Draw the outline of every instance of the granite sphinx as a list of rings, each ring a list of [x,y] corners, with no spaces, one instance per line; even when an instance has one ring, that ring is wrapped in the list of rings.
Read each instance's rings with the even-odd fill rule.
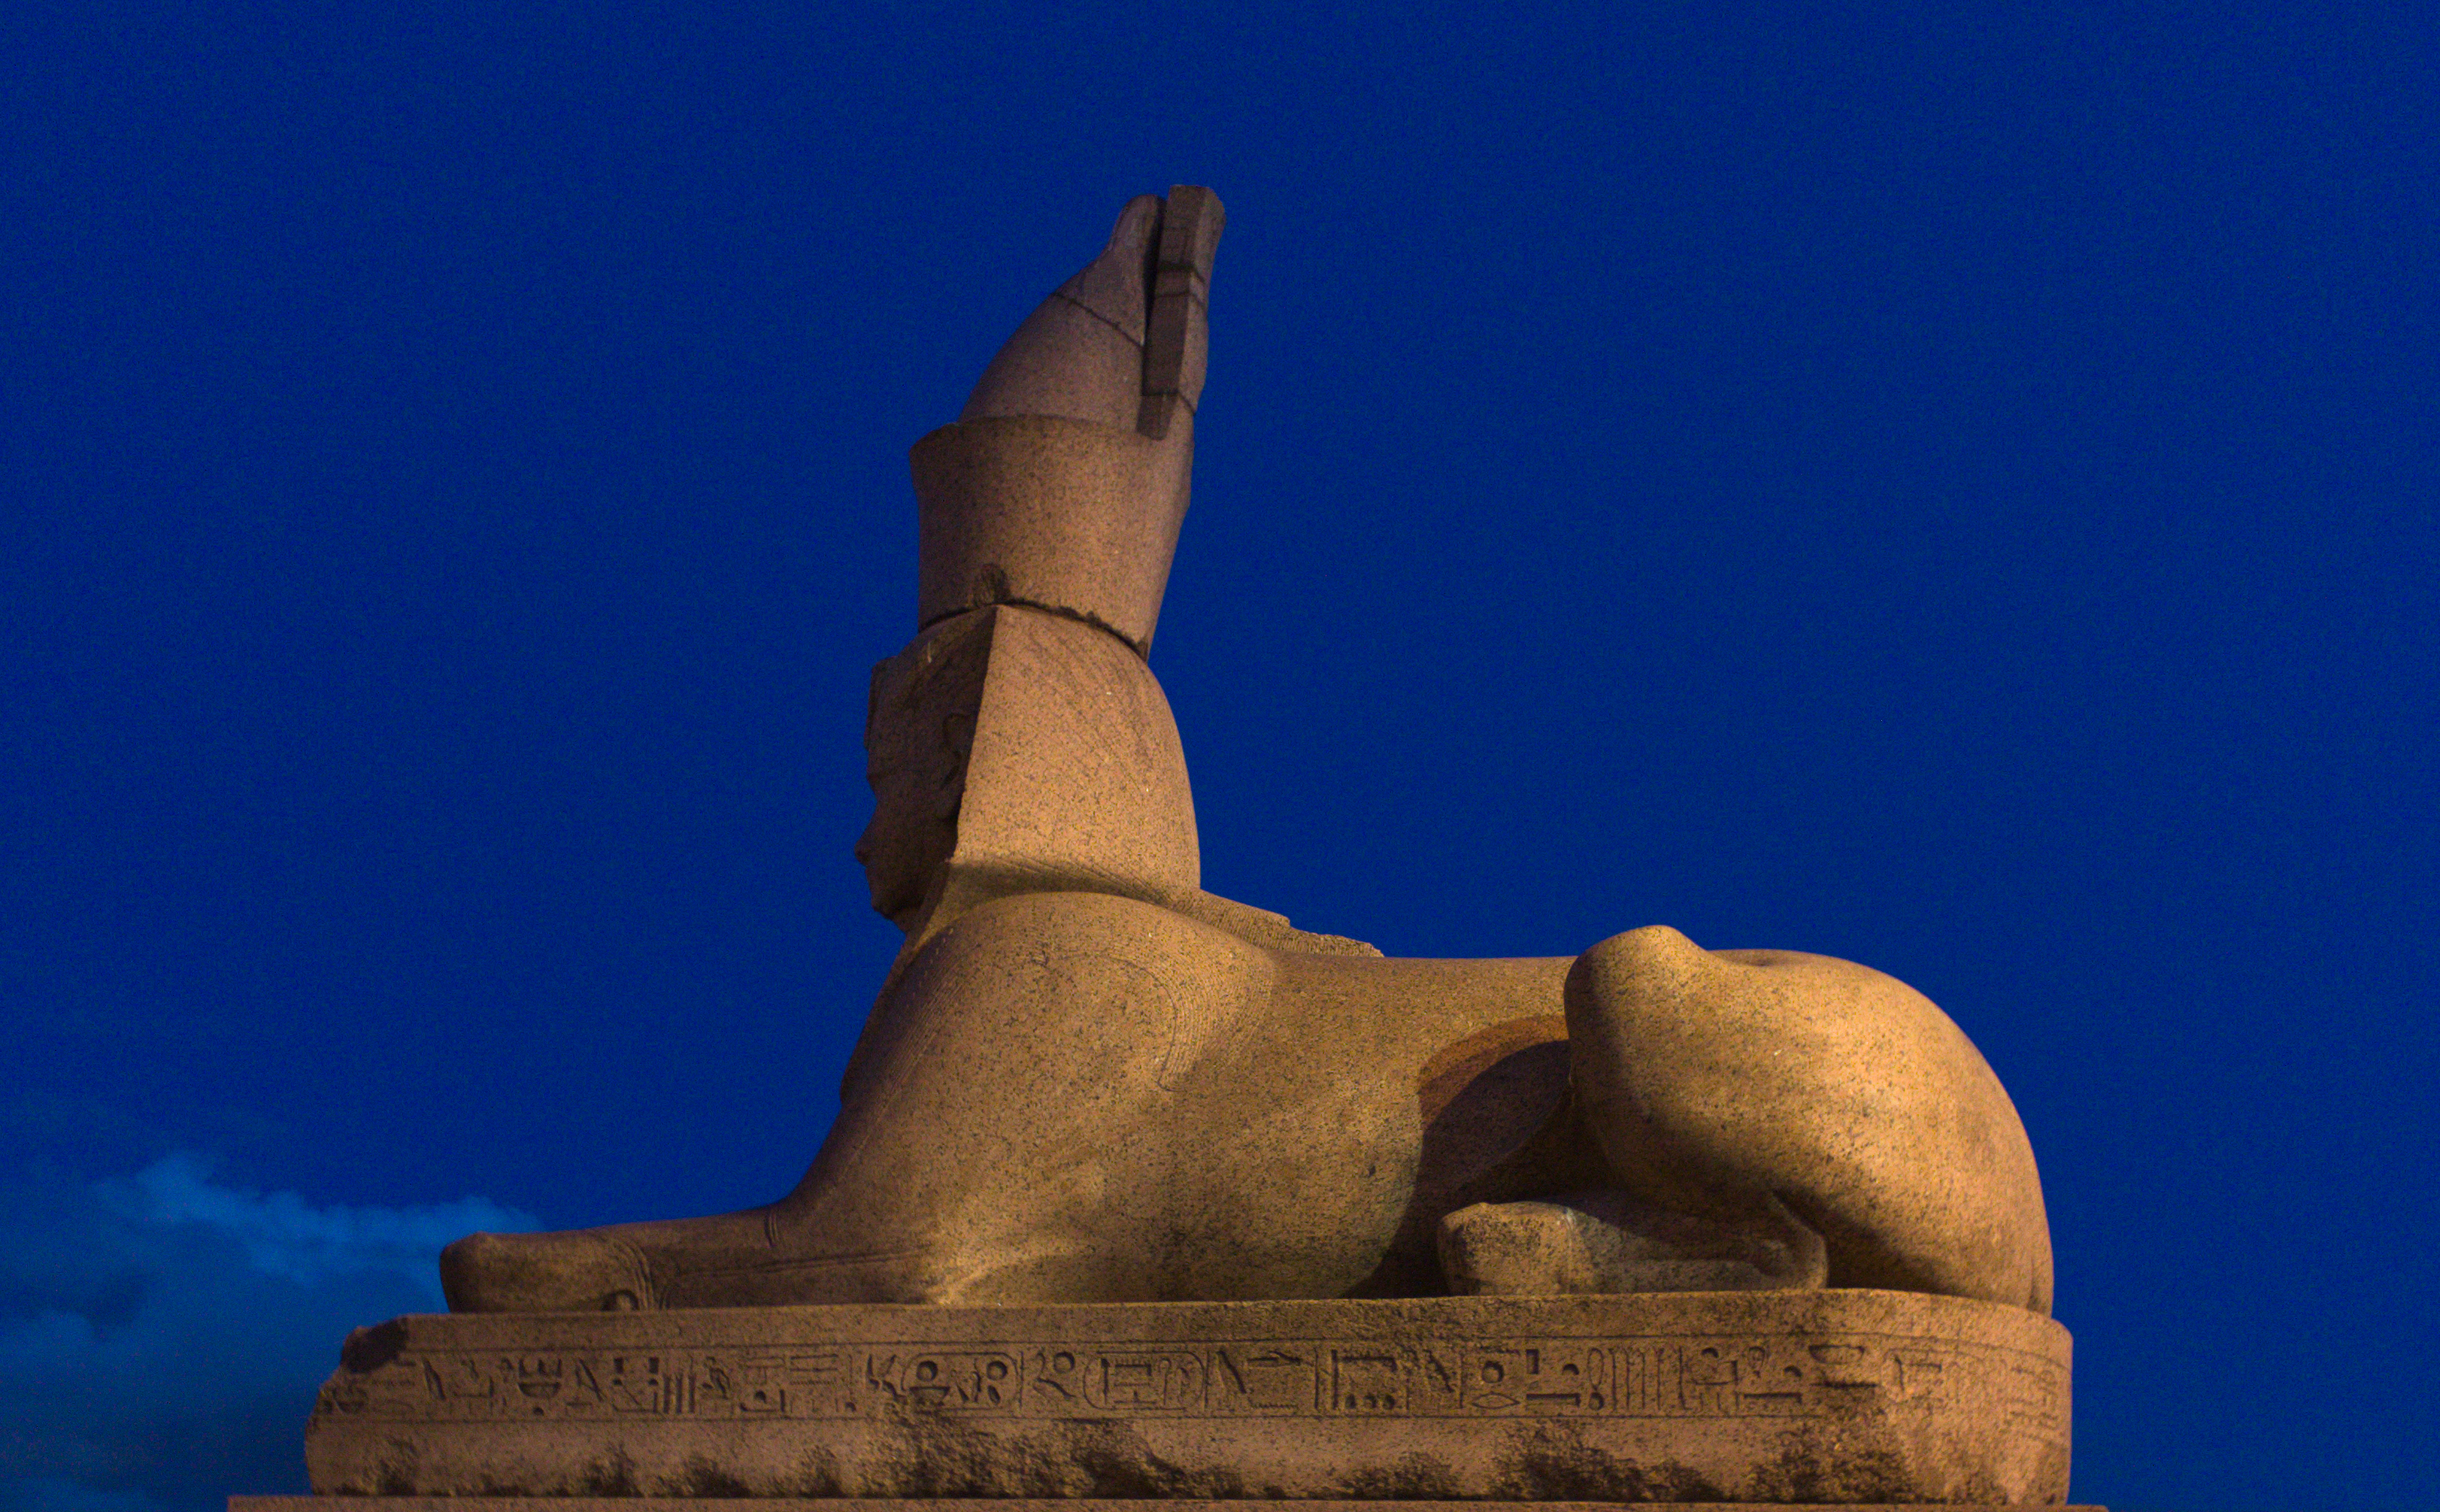
[[[718,1216],[458,1240],[441,1261],[451,1309],[474,1314],[888,1303],[998,1306],[1854,1288],[1932,1294],[2049,1313],[2053,1262],[2035,1158],[2007,1093],[1965,1035],[1924,996],[1870,967],[1796,951],[1703,948],[1669,927],[1630,928],[1568,958],[1402,960],[1201,890],[1194,813],[1179,735],[1147,657],[1189,494],[1220,202],[1191,186],[1128,203],[1103,251],[1030,315],[985,370],[959,417],[912,448],[921,532],[915,639],[873,673],[866,738],[876,811],[857,850],[877,909],[906,932],[844,1078],[841,1113],[798,1187],[769,1206]]]

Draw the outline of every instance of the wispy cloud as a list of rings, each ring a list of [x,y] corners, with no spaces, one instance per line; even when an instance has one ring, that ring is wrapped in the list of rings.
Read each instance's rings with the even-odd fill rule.
[[[314,1206],[295,1193],[261,1193],[214,1181],[206,1160],[174,1154],[131,1177],[92,1184],[33,1175],[0,1187],[0,1371],[13,1385],[9,1426],[0,1430],[0,1512],[206,1512],[231,1492],[302,1490],[301,1429],[316,1386],[334,1364],[338,1341],[358,1324],[440,1305],[436,1253],[449,1240],[478,1228],[506,1233],[538,1227],[532,1217],[478,1198],[420,1208]]]
[[[235,1239],[256,1269],[311,1286],[327,1278],[368,1272],[399,1274],[423,1287],[429,1304],[442,1305],[435,1260],[439,1250],[456,1238],[475,1231],[516,1232],[537,1227],[534,1218],[475,1197],[441,1205],[405,1208],[313,1206],[291,1191],[263,1194],[219,1185],[209,1179],[206,1162],[191,1154],[172,1154],[123,1182],[102,1183],[95,1190],[103,1202],[123,1216],[141,1224],[199,1225]]]

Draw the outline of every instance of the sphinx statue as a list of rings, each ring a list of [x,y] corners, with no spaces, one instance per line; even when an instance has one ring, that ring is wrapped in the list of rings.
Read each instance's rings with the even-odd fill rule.
[[[770,1206],[711,1217],[458,1240],[441,1259],[450,1307],[460,1312],[685,1308],[814,1303],[1040,1304],[1865,1287],[1942,1294],[2049,1312],[2052,1259],[2036,1162],[2008,1095],[1965,1035],[1924,996],[1866,966],[1791,951],[1704,948],[1665,926],[1629,929],[1568,958],[1401,960],[1201,890],[1195,821],[1179,735],[1147,658],[1188,494],[1220,205],[1207,189],[1179,188],[1128,204],[1103,252],[1028,317],[982,375],[960,417],[913,447],[921,536],[915,639],[873,673],[866,738],[876,811],[857,850],[877,909],[906,932],[844,1077],[841,1112],[798,1187]]]

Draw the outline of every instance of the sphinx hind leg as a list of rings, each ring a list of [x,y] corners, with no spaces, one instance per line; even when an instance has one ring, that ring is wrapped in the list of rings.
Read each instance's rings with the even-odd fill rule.
[[[1424,1128],[1415,1203],[1401,1229],[1399,1248],[1418,1247],[1447,1290],[1462,1296],[1816,1288],[1827,1279],[1823,1239],[1767,1191],[1713,1190],[1694,1212],[1627,1192],[1583,1122],[1570,1084],[1575,1054],[1564,1017],[1506,1020],[1440,1053],[1449,1082],[1464,1083],[1451,1095],[1438,1079],[1428,1083],[1440,1108]]]
[[[1581,956],[1568,977],[1566,1003],[1580,1117],[1629,1193],[1665,1208],[1737,1224],[1780,1209],[1822,1236],[1829,1285],[1935,1292],[2048,1310],[2051,1257],[2037,1173],[2015,1108],[1973,1045],[1939,1009],[1900,981],[1853,963],[1789,952],[1706,952],[1674,929],[1654,927],[1613,937]]]

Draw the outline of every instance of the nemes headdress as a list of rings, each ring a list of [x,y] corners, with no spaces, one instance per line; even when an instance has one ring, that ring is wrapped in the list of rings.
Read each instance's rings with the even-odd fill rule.
[[[1046,300],[986,369],[960,421],[924,437],[909,456],[920,510],[918,629],[989,604],[1018,604],[1085,621],[1114,635],[1140,655],[1148,653],[1189,496],[1193,414],[1206,376],[1208,280],[1224,217],[1219,200],[1206,188],[1183,186],[1129,204],[1101,258]]]

